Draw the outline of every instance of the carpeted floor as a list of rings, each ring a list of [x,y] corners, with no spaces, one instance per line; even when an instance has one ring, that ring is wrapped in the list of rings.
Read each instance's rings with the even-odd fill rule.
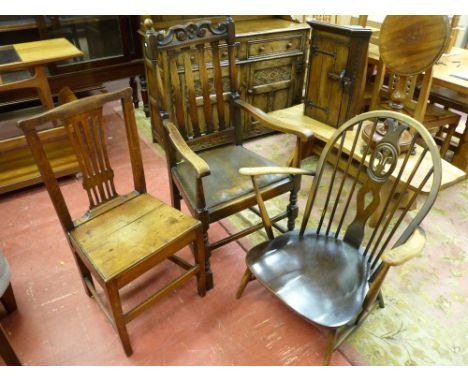
[[[468,179],[445,190],[441,191],[435,205],[423,223],[428,239],[424,254],[401,267],[392,269],[383,288],[386,305],[385,309],[374,309],[365,322],[339,349],[353,364],[370,365],[468,365]],[[295,140],[283,135],[274,135],[248,142],[244,146],[283,165],[293,146]],[[246,212],[235,216],[222,223],[227,230],[237,230],[259,219],[252,213]],[[141,112],[137,112],[138,125],[142,136],[147,142],[151,142],[149,122]],[[265,233],[259,232],[240,240],[240,244],[247,249],[266,239]],[[272,213],[282,210],[287,203],[287,196],[276,199],[268,203],[268,208]],[[311,180],[304,178],[299,196],[299,207],[303,208]],[[311,157],[302,163],[302,167],[312,169],[316,166],[316,158]],[[257,290],[262,287],[257,283],[250,283],[246,289]],[[163,156],[162,148],[153,144],[157,151]]]

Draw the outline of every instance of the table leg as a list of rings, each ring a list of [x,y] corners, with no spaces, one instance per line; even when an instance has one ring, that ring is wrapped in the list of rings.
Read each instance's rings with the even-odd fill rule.
[[[48,109],[53,109],[54,105],[51,93],[47,76],[44,66],[38,66],[34,68],[34,73],[36,80],[36,88],[42,105]]]

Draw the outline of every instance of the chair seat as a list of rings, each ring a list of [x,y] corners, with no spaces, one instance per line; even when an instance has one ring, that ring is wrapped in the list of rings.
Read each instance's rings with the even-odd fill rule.
[[[346,324],[353,320],[361,310],[364,299],[368,289],[366,266],[363,257],[357,249],[342,241],[334,238],[307,233],[299,240],[298,231],[289,232],[270,241],[262,243],[250,250],[246,258],[247,265],[260,282],[297,313],[313,323],[328,327],[338,327]]]
[[[70,236],[72,240],[92,264],[103,279],[107,281],[118,276],[123,272],[139,264],[152,257],[155,253],[160,252],[173,243],[178,242],[180,248],[188,244],[182,239],[189,234],[193,233],[194,228],[200,225],[199,221],[182,213],[178,210],[147,194],[141,194],[79,225],[71,231]],[[168,257],[161,255],[161,261]],[[168,255],[173,255],[175,251],[171,251]]]
[[[232,145],[209,150],[198,154],[209,164],[211,174],[203,178],[203,183],[206,205],[209,210],[223,203],[236,199],[245,195],[253,193],[253,187],[250,177],[240,175],[238,171],[242,167],[254,167],[277,166],[277,164],[241,146],[236,146]],[[195,175],[191,167],[187,163],[183,162],[174,169],[175,174],[182,184],[191,204],[195,206],[196,196],[195,190],[196,184],[195,180]],[[289,175],[279,174],[261,176],[256,178],[258,186],[262,188],[281,181],[290,181]]]

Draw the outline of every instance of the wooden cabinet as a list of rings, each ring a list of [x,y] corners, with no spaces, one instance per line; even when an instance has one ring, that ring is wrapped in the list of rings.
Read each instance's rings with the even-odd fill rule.
[[[301,102],[303,83],[304,62],[306,55],[307,43],[310,29],[307,24],[295,22],[286,17],[262,16],[234,16],[236,24],[236,36],[239,46],[237,51],[240,97],[267,112],[287,107]],[[166,29],[173,25],[187,23],[194,20],[210,19],[213,23],[223,21],[226,17],[201,16],[180,18],[157,16],[142,16],[142,18],[151,17],[156,30]],[[252,121],[246,115],[242,122],[242,129],[244,138],[251,138],[272,131]],[[155,97],[153,71],[150,62],[146,62],[149,95]],[[156,142],[161,140],[157,118],[152,117],[153,138]],[[227,57],[227,51],[221,47],[220,52],[221,57]],[[195,84],[196,89],[201,95],[201,91]]]
[[[372,33],[371,29],[364,29],[360,27],[348,27],[328,24],[317,21],[308,22],[312,28],[312,34],[310,42],[308,80],[306,90],[304,114],[312,118],[332,126],[337,127],[357,114],[361,105],[361,99],[364,88],[369,40]]]

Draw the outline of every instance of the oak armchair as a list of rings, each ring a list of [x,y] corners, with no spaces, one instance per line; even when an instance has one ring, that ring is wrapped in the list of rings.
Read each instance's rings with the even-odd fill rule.
[[[202,221],[207,252],[207,289],[212,288],[213,282],[209,259],[211,252],[218,247],[249,234],[262,227],[261,222],[214,243],[208,241],[208,231],[210,224],[248,208],[252,208],[255,203],[255,196],[250,182],[238,174],[238,168],[248,166],[276,166],[273,162],[243,147],[240,123],[242,116],[255,119],[274,130],[296,135],[298,151],[302,143],[313,137],[311,132],[299,126],[292,126],[270,117],[262,111],[240,99],[236,62],[235,22],[230,18],[216,26],[207,21],[174,26],[165,31],[154,31],[151,19],[146,19],[145,59],[150,61],[154,72],[154,83],[148,84],[156,89],[157,99],[150,97],[151,119],[163,138],[171,189],[172,205],[180,210],[180,200],[184,199],[193,216]],[[287,174],[260,176],[258,183],[266,200],[290,192],[289,204],[286,211],[273,218],[274,223],[287,218],[287,229],[292,230],[297,213],[296,201],[300,178]],[[291,160],[293,166],[297,166],[300,155]]]
[[[385,307],[379,291],[390,268],[400,265],[421,254],[425,243],[425,234],[420,224],[431,208],[439,191],[442,175],[441,159],[433,138],[422,124],[401,113],[379,110],[358,115],[341,126],[332,137],[322,152],[308,197],[300,230],[286,233],[275,237],[270,220],[264,206],[262,191],[255,187],[257,199],[265,229],[269,239],[251,249],[246,256],[246,269],[237,292],[239,299],[249,281],[257,280],[296,313],[327,333],[328,344],[323,363],[329,364],[332,353],[362,322],[378,298],[380,306]],[[265,174],[284,173],[313,175],[305,170],[282,168],[242,168],[239,173],[251,177],[254,187],[258,177]],[[369,124],[373,133],[384,122],[390,127],[380,142],[374,146],[364,144],[360,134]],[[413,137],[410,150],[400,155],[399,138],[408,127]],[[406,203],[402,203],[406,191],[411,191],[411,199]],[[424,200],[419,207],[413,206],[417,198]],[[372,216],[376,224],[370,223]]]

